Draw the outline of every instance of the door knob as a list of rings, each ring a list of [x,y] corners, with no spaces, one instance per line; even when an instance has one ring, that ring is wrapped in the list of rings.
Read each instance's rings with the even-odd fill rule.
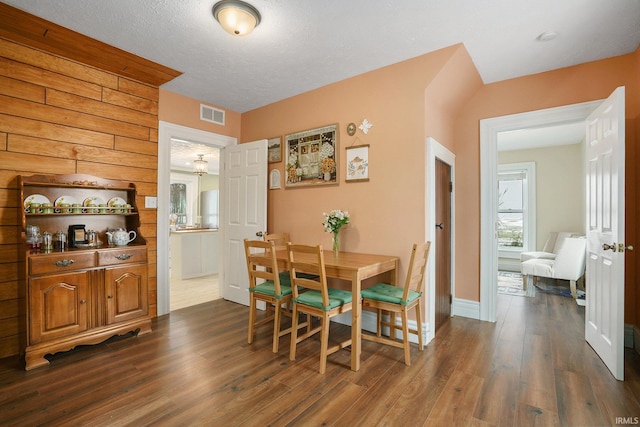
[[[256,232],[256,236],[259,237],[263,237],[264,235],[265,234],[261,231],[257,231],[259,232]]]
[[[614,252],[616,252],[616,244],[614,243],[610,245],[605,243],[604,245],[603,243],[603,250],[610,250]]]
[[[438,223],[440,224],[436,224],[436,228],[443,229],[444,229],[444,224],[442,223]]]
[[[631,245],[626,246],[622,243],[619,243],[618,246],[618,251],[620,252],[624,252],[625,250],[630,251],[632,252],[634,249],[635,248]]]

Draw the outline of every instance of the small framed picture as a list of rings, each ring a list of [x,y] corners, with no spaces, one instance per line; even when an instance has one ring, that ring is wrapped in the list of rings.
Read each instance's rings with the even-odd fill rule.
[[[369,179],[368,157],[369,145],[364,145],[346,147],[346,175],[345,182],[357,182],[368,181]]]
[[[272,189],[280,189],[281,187],[281,178],[280,171],[277,169],[272,169],[270,173],[270,181],[269,188]]]
[[[276,137],[270,138],[268,140],[268,163],[274,163],[282,161],[282,140],[280,136]]]

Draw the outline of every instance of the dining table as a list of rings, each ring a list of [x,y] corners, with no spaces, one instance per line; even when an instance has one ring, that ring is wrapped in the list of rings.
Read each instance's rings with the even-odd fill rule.
[[[362,317],[362,300],[360,296],[363,281],[372,277],[386,275],[388,284],[396,285],[397,281],[399,258],[395,256],[352,252],[342,252],[324,251],[325,268],[327,277],[351,282],[352,303],[351,318],[351,369],[357,372],[360,368]],[[286,249],[277,250],[277,260],[284,267],[288,262],[288,257]],[[295,259],[304,260],[302,254]],[[309,261],[316,261],[310,254]]]

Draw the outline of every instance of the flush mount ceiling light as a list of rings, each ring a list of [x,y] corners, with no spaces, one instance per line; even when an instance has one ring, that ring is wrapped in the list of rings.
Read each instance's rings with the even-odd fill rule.
[[[260,23],[261,18],[260,14],[256,8],[249,4],[239,0],[223,0],[216,3],[213,7],[212,11],[213,15],[227,33],[237,36],[243,36],[251,33],[256,26]]]
[[[205,160],[203,160],[203,156],[202,154],[198,154],[198,159],[194,160],[193,163],[193,172],[199,176],[201,176],[205,174],[208,174],[208,162]]]

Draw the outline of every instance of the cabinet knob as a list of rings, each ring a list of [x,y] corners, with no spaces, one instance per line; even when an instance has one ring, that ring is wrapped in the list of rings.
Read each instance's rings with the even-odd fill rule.
[[[80,304],[86,304],[86,299],[85,301],[84,299],[80,301]]]
[[[116,256],[117,259],[122,261],[130,259],[133,255],[131,254],[120,254]]]
[[[72,260],[63,259],[65,260],[59,260],[54,263],[57,267],[67,267],[75,263],[75,260],[71,259]]]
[[[113,296],[112,295],[108,295],[107,298],[109,299],[113,299]]]

